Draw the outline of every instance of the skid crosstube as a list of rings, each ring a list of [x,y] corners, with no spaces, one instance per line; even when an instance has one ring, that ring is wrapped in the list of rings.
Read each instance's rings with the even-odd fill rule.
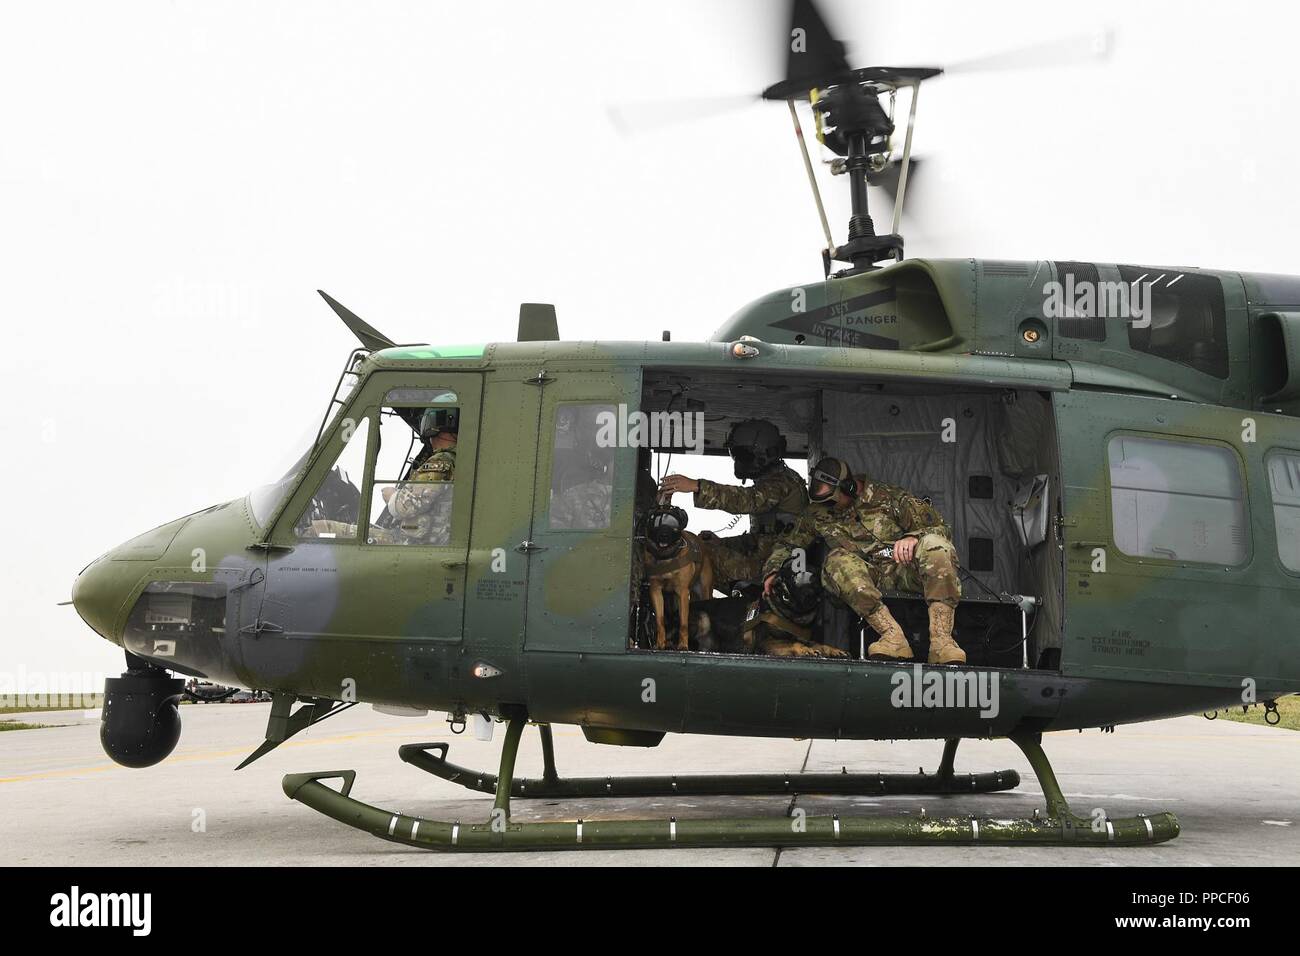
[[[1084,819],[1071,813],[1036,734],[1011,737],[1030,761],[1046,797],[1047,815],[1021,819],[963,817],[931,818],[924,814],[881,816],[812,816],[800,814],[756,818],[607,820],[522,823],[510,822],[510,796],[621,796],[670,794],[875,793],[904,791],[817,789],[804,786],[806,776],[825,783],[849,776],[858,787],[882,775],[844,774],[793,775],[794,787],[786,775],[705,775],[688,777],[582,778],[562,782],[555,774],[548,726],[542,729],[547,774],[542,781],[516,781],[512,774],[524,721],[515,720],[508,726],[490,821],[464,824],[392,813],[351,798],[355,770],[290,774],[282,780],[286,795],[338,821],[387,840],[419,848],[452,851],[504,851],[697,847],[813,847],[884,845],[980,845],[1134,846],[1160,843],[1178,836],[1180,824],[1171,812],[1119,819]],[[446,744],[419,744],[402,747],[402,759],[444,778],[483,792],[493,792],[486,776],[446,763]],[[957,741],[949,740],[939,772],[933,775],[884,775],[886,779],[942,781],[952,789],[926,792],[970,792],[951,771]],[[338,790],[321,781],[338,778],[344,782]],[[736,790],[738,779],[753,788],[769,788]],[[999,774],[982,774],[971,779],[998,778]],[[682,790],[683,780],[700,789]],[[437,747],[443,752],[436,758],[427,752]],[[1000,775],[1005,785],[1014,770]]]

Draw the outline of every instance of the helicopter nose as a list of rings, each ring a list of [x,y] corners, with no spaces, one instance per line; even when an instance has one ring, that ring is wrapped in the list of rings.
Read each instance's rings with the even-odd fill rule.
[[[121,630],[114,625],[125,596],[125,590],[112,562],[106,554],[84,569],[75,580],[72,589],[72,602],[75,609],[84,622],[103,638],[121,644]]]
[[[192,516],[186,516],[155,528],[114,548],[83,569],[73,584],[72,603],[84,622],[103,638],[122,645],[125,622],[125,601],[133,589],[156,562],[162,559],[176,536],[190,521]]]

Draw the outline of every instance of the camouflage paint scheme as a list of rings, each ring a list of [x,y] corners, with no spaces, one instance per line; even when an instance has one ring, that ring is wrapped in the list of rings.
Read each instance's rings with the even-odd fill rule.
[[[360,700],[629,730],[809,737],[884,738],[982,736],[1099,726],[1204,710],[1239,702],[1243,677],[1257,680],[1260,699],[1300,690],[1300,578],[1279,563],[1264,457],[1272,448],[1300,449],[1299,395],[1261,404],[1277,388],[1260,371],[1275,348],[1264,317],[1300,303],[1300,279],[1210,272],[1224,288],[1231,352],[1230,374],[1221,379],[1122,347],[1122,325],[1104,342],[1060,341],[1038,293],[1053,264],[957,260],[910,260],[878,272],[776,292],[736,314],[708,343],[524,342],[461,348],[393,348],[369,355],[345,416],[375,414],[392,387],[446,387],[459,393],[461,413],[451,540],[446,547],[389,547],[356,540],[299,541],[292,525],[344,444],[335,423],[273,512],[255,517],[252,495],[170,522],[105,554],[82,572],[73,590],[77,610],[100,635],[170,668],[248,687],[332,698],[352,679]],[[552,531],[548,525],[552,424],[557,404],[579,402],[638,404],[644,368],[810,374],[825,382],[934,383],[958,387],[1031,389],[1051,396],[1057,418],[1066,513],[1048,543],[1063,548],[1065,620],[1061,671],[1001,671],[1001,710],[988,721],[972,710],[899,709],[890,705],[892,664],[635,651],[627,647],[636,450],[618,449],[609,529]],[[1249,556],[1241,567],[1221,568],[1125,557],[1113,546],[1105,438],[1116,431],[1187,436],[1231,448],[1241,461],[1250,525]],[[197,630],[166,645],[124,633],[131,609],[153,581],[225,593],[225,626]],[[737,359],[727,343],[755,336],[755,357]],[[1108,549],[1108,572],[1091,570],[1095,547]],[[1243,417],[1257,421],[1257,441],[1243,441]],[[501,671],[486,679],[472,676],[479,661]],[[1044,326],[1033,342],[1021,332],[1030,319]],[[1114,634],[1136,653],[1109,653]],[[656,688],[652,703],[642,693],[649,678]]]

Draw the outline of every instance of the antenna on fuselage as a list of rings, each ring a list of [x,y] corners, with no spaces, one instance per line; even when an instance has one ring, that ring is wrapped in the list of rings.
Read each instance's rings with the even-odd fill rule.
[[[547,303],[523,303],[520,305],[517,338],[518,342],[537,341],[559,341],[559,336],[555,305]]]
[[[371,326],[325,292],[318,289],[318,293],[358,339],[365,348],[373,352],[393,347],[397,344]]]

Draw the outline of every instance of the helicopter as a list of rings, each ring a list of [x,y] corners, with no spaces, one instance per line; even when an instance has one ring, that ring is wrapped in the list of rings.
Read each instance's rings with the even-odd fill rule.
[[[452,764],[447,742],[404,744],[400,760],[495,799],[489,820],[463,824],[393,812],[353,798],[355,771],[291,773],[282,782],[287,797],[384,840],[441,851],[764,845],[962,844],[1155,845],[1180,833],[1172,812],[1086,818],[1070,810],[1042,746],[1042,734],[1199,713],[1300,692],[1300,650],[1287,634],[1300,603],[1300,277],[1101,262],[906,258],[899,226],[907,189],[918,90],[940,67],[854,67],[814,3],[792,2],[785,76],[760,96],[789,106],[820,215],[826,222],[797,112],[805,107],[848,183],[852,210],[844,243],[826,242],[821,279],[772,292],[738,310],[705,342],[564,342],[553,305],[522,304],[516,342],[399,344],[322,291],[325,301],[359,342],[347,358],[310,447],[278,481],[144,533],[97,558],[76,577],[71,601],[96,634],[124,648],[128,670],[106,682],[100,737],[108,756],[130,768],[157,765],[179,741],[184,677],[271,692],[267,735],[240,766],[361,701],[390,712],[446,711],[455,731],[471,720],[507,724],[496,774]],[[799,598],[816,638],[842,655],[786,657],[703,648],[654,647],[638,555],[654,496],[652,456],[725,454],[731,426],[756,417],[776,424],[794,461],[836,455],[855,470],[922,495],[949,520],[965,587],[955,620],[964,663],[927,665],[921,595],[893,590],[884,596],[918,655],[905,663],[869,659],[863,622],[823,591]],[[954,755],[963,738],[1009,738],[1025,754],[1045,796],[1045,812],[1021,819],[881,815],[516,822],[511,799],[819,793],[841,795],[989,793],[1019,786],[1014,769],[957,774]],[[945,742],[935,773],[773,773],[564,778],[556,767],[551,727],[576,724],[591,743],[652,748],[668,733],[865,740],[932,739]],[[442,518],[433,532],[407,536],[389,505],[430,462],[454,421],[455,476],[429,491]],[[734,581],[703,597],[719,619],[753,613],[753,582]],[[519,779],[515,760],[527,725],[538,727],[544,776]],[[868,206],[873,184],[894,194],[892,229],[879,234]],[[906,120],[894,113],[898,93],[912,94]],[[565,504],[576,488],[586,497],[581,511]]]

